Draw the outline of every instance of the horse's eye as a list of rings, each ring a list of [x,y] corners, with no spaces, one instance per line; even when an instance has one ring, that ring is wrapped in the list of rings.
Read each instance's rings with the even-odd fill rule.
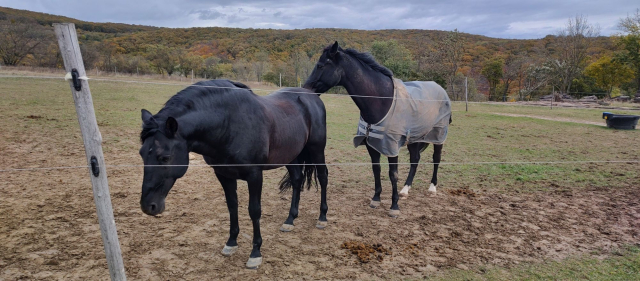
[[[319,69],[321,69],[325,66],[323,65],[322,65],[318,64],[317,67]]]

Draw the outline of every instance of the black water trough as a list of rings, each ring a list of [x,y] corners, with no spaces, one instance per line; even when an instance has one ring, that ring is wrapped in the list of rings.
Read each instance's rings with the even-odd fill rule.
[[[624,129],[631,130],[636,129],[640,116],[634,115],[627,115],[615,114],[608,112],[603,112],[603,117],[606,121],[607,127],[617,129]]]

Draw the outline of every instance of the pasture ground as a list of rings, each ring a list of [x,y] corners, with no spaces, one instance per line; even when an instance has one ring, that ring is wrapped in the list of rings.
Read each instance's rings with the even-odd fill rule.
[[[573,121],[603,122],[600,110],[471,104],[469,112],[464,112],[464,103],[455,103],[453,121],[441,161],[458,164],[441,165],[439,192],[433,197],[427,192],[432,166],[421,166],[408,199],[400,202],[402,214],[397,220],[387,216],[391,189],[384,166],[382,208],[374,209],[367,207],[374,188],[370,166],[329,166],[329,225],[324,231],[314,228],[319,211],[319,194],[313,189],[303,192],[295,231],[285,234],[277,230],[288,215],[290,194],[279,194],[275,185],[284,174],[283,168],[266,172],[262,203],[263,265],[257,270],[243,269],[251,248],[251,224],[247,210],[248,195],[245,182],[239,182],[240,220],[239,252],[227,259],[219,254],[228,236],[228,215],[221,187],[208,167],[193,167],[178,181],[167,198],[167,210],[160,218],[145,216],[139,208],[142,167],[108,167],[110,189],[127,275],[130,280],[295,279],[546,279],[637,279],[640,274],[640,167],[638,163],[596,164],[467,164],[476,162],[640,160],[639,131],[618,131]],[[108,280],[108,273],[87,170],[81,169],[0,172],[0,280],[33,279]],[[0,78],[0,169],[87,165],[69,86],[63,80]],[[184,87],[179,86],[90,81],[107,165],[142,165],[138,152],[141,107],[156,113],[169,97]],[[350,98],[325,95],[329,134],[327,157],[329,163],[369,162],[365,147],[353,148],[351,142],[359,113]],[[349,241],[385,247],[392,254],[364,263],[340,245]],[[509,116],[513,114],[551,118],[561,121]],[[423,153],[422,162],[430,163],[432,148]],[[402,165],[400,175],[402,187],[409,168]],[[196,155],[192,155],[192,165],[205,163]],[[409,162],[405,149],[399,162]],[[249,84],[255,88],[270,88],[263,85]]]

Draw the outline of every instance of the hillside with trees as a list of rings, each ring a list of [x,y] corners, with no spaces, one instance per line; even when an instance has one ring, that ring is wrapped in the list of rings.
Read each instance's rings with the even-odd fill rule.
[[[213,27],[203,28],[163,28],[115,23],[92,23],[54,15],[0,7],[0,54],[2,65],[62,68],[62,63],[51,24],[57,22],[72,22],[76,24],[86,68],[119,73],[177,75],[190,76],[192,72],[202,78],[228,78],[245,81],[260,81],[278,84],[282,75],[282,86],[296,86],[303,82],[310,73],[323,48],[337,40],[342,46],[372,53],[378,61],[392,70],[397,77],[407,80],[433,80],[444,86],[455,101],[464,98],[464,83],[467,78],[471,99],[500,101],[534,99],[553,91],[581,96],[596,93],[604,95],[635,95],[640,84],[640,12],[620,19],[620,34],[609,37],[599,36],[597,28],[581,16],[569,19],[566,26],[555,34],[533,40],[501,39],[463,33],[458,31],[416,30],[371,30],[331,29],[280,30],[272,29],[248,29]]]

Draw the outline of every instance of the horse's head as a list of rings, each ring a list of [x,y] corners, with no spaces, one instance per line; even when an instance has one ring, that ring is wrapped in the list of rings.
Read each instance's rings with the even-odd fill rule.
[[[317,93],[323,93],[327,91],[331,88],[337,85],[340,81],[344,72],[343,68],[340,65],[341,59],[340,48],[337,41],[335,43],[325,48],[316,65],[313,71],[305,83],[303,87],[312,90]]]
[[[141,198],[140,202],[142,211],[146,214],[151,215],[156,215],[162,213],[165,207],[165,198],[177,179],[183,176],[187,171],[189,159],[189,153],[186,140],[182,138],[178,132],[178,123],[176,119],[169,116],[163,124],[158,123],[149,111],[142,109],[142,113],[143,129],[141,135],[142,146],[139,152],[144,162],[144,172]]]

